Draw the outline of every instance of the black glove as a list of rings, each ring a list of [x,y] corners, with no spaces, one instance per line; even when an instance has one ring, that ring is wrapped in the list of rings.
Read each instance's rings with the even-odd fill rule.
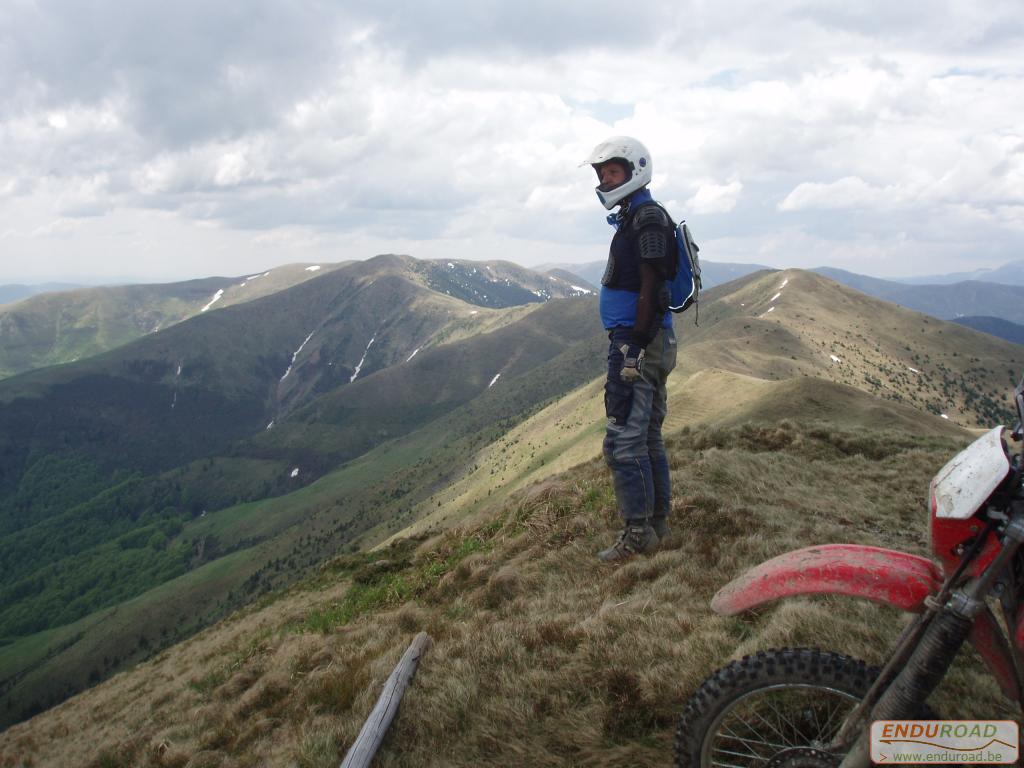
[[[641,378],[645,352],[644,348],[635,343],[630,343],[621,345],[620,350],[624,358],[623,366],[620,375],[622,380],[628,383],[632,383]]]

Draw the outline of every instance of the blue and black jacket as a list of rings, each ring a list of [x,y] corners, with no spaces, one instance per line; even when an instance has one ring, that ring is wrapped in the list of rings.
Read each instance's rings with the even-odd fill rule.
[[[626,327],[633,329],[633,342],[644,348],[661,328],[672,328],[672,319],[668,307],[668,291],[665,283],[675,250],[674,224],[665,209],[653,199],[649,191],[644,187],[628,197],[617,213],[608,217],[608,221],[616,230],[612,240],[600,295],[600,311],[605,330]]]

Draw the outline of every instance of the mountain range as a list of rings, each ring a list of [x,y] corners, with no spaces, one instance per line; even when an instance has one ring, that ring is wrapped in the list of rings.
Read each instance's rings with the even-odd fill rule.
[[[0,308],[0,378],[42,367],[84,359],[206,313],[259,299],[351,265],[344,262],[324,265],[287,265],[246,277],[234,278],[217,277],[178,283],[91,288],[38,295]],[[540,301],[559,296],[581,295],[593,290],[590,286],[572,286],[566,278],[555,275],[541,276],[506,262],[445,262],[422,268],[416,279],[422,285],[484,307],[497,308]]]
[[[895,281],[903,283],[937,285],[958,283],[968,281],[978,281],[1019,286],[1024,286],[1024,260],[1015,260],[1002,265],[996,268],[975,270],[967,272],[962,272],[901,278]]]
[[[193,316],[265,296],[346,265],[342,263],[325,265],[288,265],[244,278],[211,278],[180,283],[92,288],[46,292],[61,286],[0,286],[0,378],[46,366],[70,362],[103,352]],[[956,321],[1011,341],[1019,340],[1024,317],[1015,287],[1024,284],[1024,262],[1011,262],[998,269],[887,281],[833,268],[815,268],[817,272],[865,293],[943,319]],[[547,286],[543,277],[523,282],[523,276],[532,272],[507,263],[503,268],[515,272],[511,279],[533,295],[503,295],[494,289],[504,277],[492,274],[490,299],[469,299],[493,307],[507,306],[509,302],[542,300],[549,296],[583,295],[596,292],[606,265],[602,262],[547,265],[536,268],[550,279]],[[704,261],[702,276],[704,290],[767,268],[763,265]],[[5,295],[36,298],[3,307]],[[459,296],[459,290],[476,290],[467,282],[452,295]],[[984,317],[994,317],[1003,323],[986,322]]]
[[[1024,261],[1009,263],[997,269],[926,277],[891,280],[870,277],[834,268],[822,267],[811,270],[864,293],[942,319],[951,320],[1018,344],[1023,332],[1024,312],[1020,300],[1020,286],[1024,284]],[[755,264],[719,263],[704,261],[702,265],[702,282],[705,289],[769,268]],[[603,261],[590,263],[556,265],[564,273],[577,274],[594,284],[599,284],[605,265]],[[983,318],[994,318],[995,322]]]
[[[205,313],[100,355],[68,365],[41,369],[0,381],[0,563],[8,577],[0,592],[0,638],[28,637],[21,647],[35,647],[34,634],[64,626],[180,575],[194,581],[199,567],[242,550],[256,561],[251,569],[235,568],[227,590],[218,581],[211,589],[220,601],[254,572],[299,548],[308,565],[315,557],[287,537],[253,555],[252,547],[306,520],[316,509],[292,504],[262,532],[248,519],[236,520],[245,504],[299,490],[378,445],[446,416],[498,384],[505,395],[501,405],[464,414],[457,426],[471,440],[593,374],[596,368],[571,359],[554,371],[551,362],[594,331],[585,303],[540,302],[555,292],[582,293],[557,280],[503,264],[430,263],[388,256],[343,267],[263,298]],[[380,512],[365,516],[370,503],[383,489],[364,486],[348,494],[349,505],[332,508],[329,525],[359,530],[377,521]],[[157,640],[134,637],[141,647],[105,652],[107,669]],[[20,695],[22,678],[3,675],[5,700],[34,704]],[[402,466],[381,480],[386,484],[427,469]],[[322,535],[328,555],[347,543],[344,535]],[[185,631],[173,616],[152,623],[162,632]],[[421,459],[434,463],[456,443],[424,450]],[[253,580],[246,594],[262,586]]]
[[[235,611],[250,617],[275,604],[282,632],[324,631],[338,643],[381,610],[405,610],[398,626],[411,628],[438,605],[435,634],[449,638],[466,605],[437,580],[481,586],[472,611],[510,611],[547,577],[517,558],[550,533],[580,585],[587,581],[582,551],[569,553],[570,542],[606,535],[614,519],[606,476],[599,470],[605,338],[587,285],[499,263],[433,262],[386,256],[323,270],[262,297],[211,308],[97,355],[0,380],[0,563],[7,575],[0,596],[0,723],[10,726],[146,658],[183,661],[175,643],[202,642],[225,665],[183,681],[168,702],[191,696],[208,709],[223,700],[236,670],[247,668],[259,712],[304,686],[300,676],[323,665],[296,661],[283,681],[249,665],[264,653],[257,628],[236,643],[217,634],[240,624],[210,625]],[[900,453],[945,450],[968,437],[966,429],[1010,419],[1010,391],[1024,365],[1024,348],[866,295],[811,271],[755,271],[705,292],[698,327],[687,313],[677,318],[681,364],[670,380],[669,443],[678,460],[703,467],[708,485],[741,497],[739,469],[719,470],[709,458],[733,450],[796,452],[875,462]],[[235,735],[197,730],[165,741],[237,756],[257,742],[232,710],[221,723]],[[0,755],[27,754],[23,735],[53,727],[53,710],[0,736]],[[874,499],[862,510],[844,512],[858,531],[888,530]],[[362,691],[370,685],[369,661],[384,652],[356,642],[366,659],[349,680]],[[461,562],[475,552],[499,558],[483,577]],[[139,756],[160,743],[130,747],[114,738],[96,746]],[[679,503],[701,511],[712,498],[682,490]],[[156,713],[163,705],[150,698],[133,705]],[[122,675],[95,689],[114,690]]]
[[[953,319],[970,316],[993,316],[1019,324],[1024,323],[1024,309],[1021,302],[1021,288],[1017,286],[977,281],[967,281],[938,285],[910,285],[858,275],[840,270],[822,267],[814,271],[870,295],[943,319]]]
[[[966,317],[956,318],[954,322],[1017,344],[1024,344],[1024,326],[995,317],[983,316]]]

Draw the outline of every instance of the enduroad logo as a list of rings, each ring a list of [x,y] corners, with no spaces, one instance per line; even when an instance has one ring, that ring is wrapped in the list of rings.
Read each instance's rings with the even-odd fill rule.
[[[1019,728],[1014,721],[885,720],[872,722],[871,731],[871,760],[877,764],[1014,764],[1019,755]]]

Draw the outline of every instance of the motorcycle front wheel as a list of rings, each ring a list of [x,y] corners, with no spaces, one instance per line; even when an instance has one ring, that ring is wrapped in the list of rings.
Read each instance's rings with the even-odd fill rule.
[[[692,696],[679,719],[676,735],[676,767],[681,768],[826,768],[840,764],[842,756],[832,754],[825,749],[836,735],[846,717],[867,692],[880,670],[853,658],[834,653],[808,649],[775,649],[758,653],[733,662],[712,674]]]

